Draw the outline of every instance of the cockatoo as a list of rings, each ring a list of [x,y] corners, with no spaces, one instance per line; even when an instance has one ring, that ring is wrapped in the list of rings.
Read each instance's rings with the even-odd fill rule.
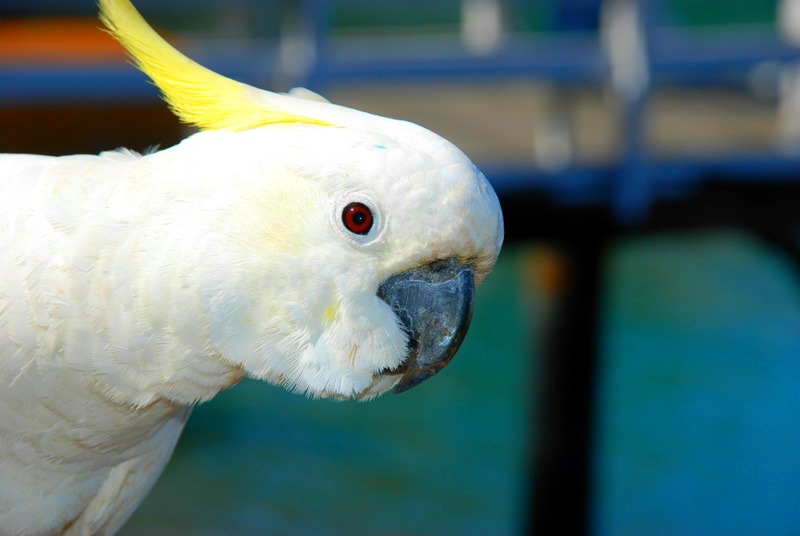
[[[450,360],[463,339],[471,317],[474,289],[490,272],[502,247],[503,221],[497,197],[480,171],[453,144],[419,126],[334,105],[306,90],[279,95],[231,80],[194,63],[159,37],[127,0],[100,0],[101,20],[160,89],[177,116],[201,130],[176,146],[146,155],[125,151],[59,157],[0,155],[0,534],[112,534],[122,525],[160,476],[193,406],[248,377],[263,379],[315,397],[370,399],[392,388],[400,393],[437,373]]]

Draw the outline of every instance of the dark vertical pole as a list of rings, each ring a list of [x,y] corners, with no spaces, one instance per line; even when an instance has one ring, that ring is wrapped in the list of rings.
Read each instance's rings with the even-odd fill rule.
[[[607,239],[599,235],[567,239],[557,245],[566,273],[563,287],[555,298],[537,384],[539,388],[539,410],[534,428],[533,495],[528,527],[535,535],[588,535],[590,524],[595,389],[598,355],[600,303]]]

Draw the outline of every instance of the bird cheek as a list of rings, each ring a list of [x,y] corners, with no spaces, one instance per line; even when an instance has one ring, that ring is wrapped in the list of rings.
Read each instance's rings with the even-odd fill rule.
[[[330,393],[348,397],[361,393],[372,384],[375,372],[396,366],[404,359],[407,337],[389,306],[377,299],[370,301],[370,308],[360,309],[352,304],[339,306],[334,322],[330,323],[315,343],[306,350],[301,359],[301,382],[311,394],[320,395]]]

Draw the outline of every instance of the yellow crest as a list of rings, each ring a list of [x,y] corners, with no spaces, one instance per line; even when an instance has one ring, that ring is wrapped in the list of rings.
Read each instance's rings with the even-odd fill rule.
[[[137,65],[159,88],[170,107],[181,120],[205,130],[220,130],[241,131],[272,124],[287,123],[301,123],[332,126],[324,120],[294,114],[278,107],[265,106],[265,95],[279,96],[252,87],[220,75],[200,65],[179,52],[156,33],[143,18],[129,0],[99,0],[101,19],[111,33],[128,51]]]

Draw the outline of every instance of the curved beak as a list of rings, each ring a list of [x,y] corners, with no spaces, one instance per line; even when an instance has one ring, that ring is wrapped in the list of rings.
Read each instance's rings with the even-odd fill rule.
[[[415,386],[439,372],[454,356],[464,339],[472,317],[475,281],[472,265],[463,265],[458,259],[447,259],[431,263],[391,277],[380,285],[377,295],[390,306],[401,321],[409,335],[408,354],[405,363],[393,372],[403,372],[402,377],[394,390],[395,395]]]

